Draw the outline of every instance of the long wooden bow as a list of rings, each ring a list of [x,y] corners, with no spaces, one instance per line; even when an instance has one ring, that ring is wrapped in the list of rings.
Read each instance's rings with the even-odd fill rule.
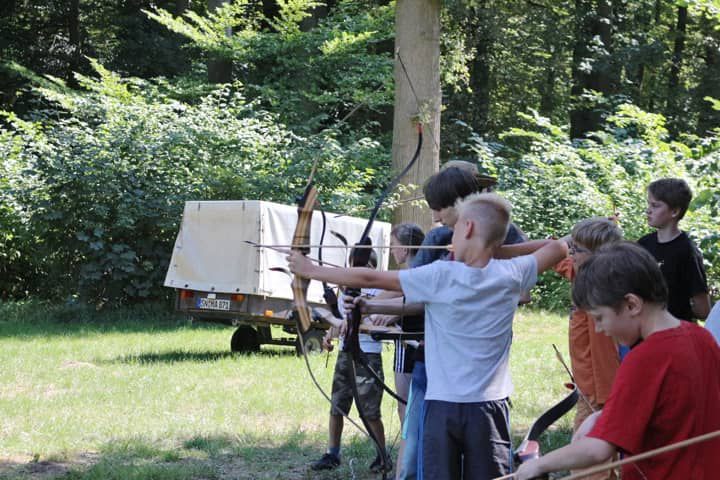
[[[320,385],[313,372],[309,361],[305,345],[304,336],[311,328],[312,318],[312,310],[307,301],[307,291],[310,280],[294,274],[291,285],[295,308],[293,313],[296,323],[296,328],[301,351],[310,377],[315,386],[325,399],[330,403],[333,410],[345,418],[361,432],[369,436],[368,432],[349,416],[349,412],[343,412],[338,406],[333,403],[331,398]],[[302,196],[298,198],[298,220],[293,235],[292,245],[306,245],[310,238],[313,212],[318,195],[313,183],[311,174],[310,179]],[[310,249],[297,248],[297,250],[306,255]]]

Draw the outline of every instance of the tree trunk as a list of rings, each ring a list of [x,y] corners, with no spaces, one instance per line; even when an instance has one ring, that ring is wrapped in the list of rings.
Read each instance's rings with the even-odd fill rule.
[[[707,17],[708,14],[702,14],[700,27],[704,40],[703,59],[704,63],[700,75],[700,82],[695,92],[696,104],[698,104],[699,115],[697,129],[697,135],[702,136],[708,136],[713,129],[720,127],[720,111],[714,109],[711,103],[707,101],[705,97],[720,99],[720,56],[720,32],[715,28],[715,22]]]
[[[601,126],[603,119],[603,114],[598,105],[588,101],[580,101],[581,95],[587,90],[594,90],[605,95],[613,94],[616,85],[618,73],[612,62],[612,39],[613,19],[611,2],[607,0],[598,0],[595,10],[587,0],[576,0],[576,31],[575,46],[573,52],[573,84],[571,90],[571,94],[576,104],[570,114],[571,127],[570,132],[571,138],[581,138],[587,133],[597,129]],[[594,38],[599,38],[607,54],[598,54],[590,48]]]
[[[321,20],[327,17],[337,3],[337,0],[325,0],[325,1],[310,11],[311,16],[306,18],[301,21],[300,26],[301,31],[309,31],[318,25]]]
[[[392,163],[395,172],[401,171],[409,162],[415,152],[418,137],[416,127],[418,117],[422,121],[424,138],[421,153],[416,165],[402,180],[403,185],[413,184],[419,186],[439,169],[439,143],[441,104],[440,73],[440,22],[441,0],[397,0],[396,5],[396,37],[395,44],[397,55],[394,72],[395,86],[395,99],[393,132]],[[426,206],[415,206],[410,203],[402,203],[394,210],[393,223],[414,222],[427,230],[433,224]],[[406,194],[405,199],[422,194],[420,189]]]
[[[207,64],[208,74],[208,81],[211,83],[228,83],[232,81],[232,61],[228,59],[215,57],[208,60]],[[213,12],[224,4],[231,3],[232,0],[208,0],[208,8],[209,12]],[[228,37],[232,36],[232,30],[229,26],[225,32]]]
[[[189,0],[176,0],[175,3],[175,14],[176,16],[180,16],[184,14],[187,10],[189,7]]]
[[[490,80],[490,55],[494,38],[487,27],[489,20],[487,1],[483,0],[474,7],[468,7],[471,26],[470,31],[474,32],[473,36],[476,53],[470,65],[470,83],[473,94],[469,99],[469,106],[472,129],[481,134],[486,133],[489,120],[491,99],[490,94],[491,89]]]
[[[540,103],[539,110],[540,114],[551,119],[556,106],[557,96],[561,94],[556,92],[555,86],[557,82],[558,72],[556,66],[561,62],[561,58],[564,54],[562,49],[554,40],[553,29],[557,29],[557,23],[549,21],[543,35],[545,52],[549,52],[547,59],[544,78],[538,85],[538,93],[540,96]]]
[[[668,91],[666,107],[666,113],[670,120],[669,125],[671,131],[675,131],[677,124],[681,115],[682,95],[679,78],[680,74],[685,46],[686,31],[688,18],[688,8],[685,6],[679,6],[677,10],[677,20],[675,30],[675,35],[673,52],[668,81]]]
[[[77,82],[74,76],[74,72],[78,71],[80,65],[81,53],[80,23],[79,20],[79,0],[70,0],[68,3],[68,30],[70,49],[68,63],[68,68],[66,80],[69,86],[74,88],[78,86]]]

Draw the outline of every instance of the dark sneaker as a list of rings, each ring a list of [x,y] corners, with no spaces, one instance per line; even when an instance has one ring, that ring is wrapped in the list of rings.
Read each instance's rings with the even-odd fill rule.
[[[323,470],[330,470],[335,468],[340,465],[340,459],[335,455],[331,453],[326,453],[317,461],[311,464],[311,469],[316,471]]]
[[[374,473],[391,472],[393,468],[393,463],[390,455],[387,455],[387,460],[388,464],[383,467],[382,464],[382,460],[378,454],[375,459],[369,467],[370,471]]]

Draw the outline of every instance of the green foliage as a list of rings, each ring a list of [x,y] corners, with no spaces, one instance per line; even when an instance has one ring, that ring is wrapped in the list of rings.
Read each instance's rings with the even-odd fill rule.
[[[378,122],[386,121],[392,104],[392,72],[393,6],[367,8],[362,2],[344,1],[334,8],[330,16],[311,29],[302,31],[299,26],[308,9],[318,4],[307,0],[281,1],[279,16],[271,18],[248,14],[244,2],[236,2],[206,16],[191,14],[178,18],[163,10],[147,12],[149,16],[175,32],[183,35],[208,54],[231,59],[239,68],[238,76],[245,86],[249,97],[261,101],[264,107],[278,114],[281,120],[297,133],[310,134],[336,124],[357,106],[362,107],[348,120],[353,129],[377,132]],[[233,35],[229,37],[225,34],[227,25],[233,27]]]
[[[15,275],[1,278],[0,285],[5,296],[21,294],[17,285],[42,296],[78,298],[98,305],[131,301],[168,294],[161,288],[185,199],[259,199],[291,203],[306,181],[313,162],[317,158],[324,165],[317,181],[329,209],[339,210],[366,205],[379,177],[383,180],[389,154],[378,144],[363,138],[345,143],[329,131],[311,138],[299,138],[277,122],[277,118],[244,98],[240,85],[222,87],[190,104],[168,98],[157,84],[136,79],[124,79],[96,64],[99,78],[78,77],[88,94],[67,94],[59,80],[57,90],[48,82],[41,92],[64,109],[47,110],[37,122],[24,122],[8,114],[9,128],[0,130],[0,150],[6,157],[0,195],[9,199],[0,210],[0,228],[8,269]]]
[[[696,195],[692,205],[694,210],[703,211],[709,220],[703,224],[700,247],[705,256],[706,264],[710,277],[715,278],[720,277],[720,230],[717,225],[717,220],[720,216],[720,127],[714,131],[715,136],[698,142],[695,147],[698,157],[691,165],[692,172],[698,179]],[[720,112],[720,102],[713,99],[707,99],[713,101],[713,108]],[[720,294],[720,290],[716,282],[713,293],[716,297]]]
[[[479,135],[471,136],[469,147],[482,163],[493,167],[487,172],[499,176],[499,187],[512,203],[514,221],[532,238],[560,237],[568,233],[578,220],[595,216],[609,216],[619,212],[621,226],[627,239],[636,240],[650,230],[645,221],[645,188],[650,181],[663,177],[682,177],[701,188],[695,208],[689,212],[681,227],[692,235],[703,249],[711,286],[717,288],[720,284],[720,273],[717,268],[719,237],[714,219],[717,215],[717,199],[718,146],[716,141],[713,154],[697,160],[697,151],[684,144],[669,141],[663,116],[646,113],[632,105],[621,105],[609,119],[606,130],[594,133],[587,141],[570,142],[565,131],[537,113],[519,115],[527,127],[511,129],[502,136],[503,144],[485,142]],[[537,299],[542,307],[557,309],[568,306],[567,284],[553,274],[547,274],[541,279]],[[707,203],[715,207],[698,208]]]

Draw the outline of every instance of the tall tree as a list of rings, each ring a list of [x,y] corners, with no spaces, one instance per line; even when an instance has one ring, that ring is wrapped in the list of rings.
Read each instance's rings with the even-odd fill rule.
[[[68,66],[67,79],[68,85],[76,87],[77,83],[74,76],[74,72],[78,71],[80,65],[81,53],[80,13],[79,4],[79,0],[70,0],[68,3],[68,15],[67,13],[69,45],[70,48]]]
[[[612,56],[613,24],[612,4],[610,0],[598,0],[594,2],[586,0],[576,0],[576,37],[573,55],[573,65],[572,69],[573,83],[571,94],[576,103],[570,115],[570,138],[580,138],[588,132],[598,129],[603,121],[603,111],[596,102],[582,97],[587,91],[594,91],[606,96],[614,93],[617,85],[617,73],[614,67]]]
[[[208,75],[208,81],[211,83],[228,83],[232,81],[232,61],[227,58],[222,58],[215,56],[209,59],[207,63]],[[208,0],[208,10],[212,13],[225,4],[229,4],[233,0]],[[232,29],[228,26],[225,33],[228,37],[232,36]]]
[[[674,38],[673,51],[668,80],[668,90],[666,108],[667,115],[671,120],[669,123],[670,130],[677,133],[678,121],[682,115],[682,100],[685,96],[680,83],[680,75],[685,48],[688,17],[688,9],[687,5],[680,4],[677,8],[677,17],[674,32]]]
[[[700,30],[702,41],[702,56],[703,64],[700,72],[699,83],[695,91],[695,103],[699,112],[697,135],[705,136],[712,130],[720,127],[720,111],[714,109],[712,104],[706,97],[720,99],[720,16],[713,17],[709,11],[704,11],[700,20]]]
[[[420,185],[439,168],[440,121],[441,107],[440,72],[440,22],[441,0],[397,0],[395,22],[396,30],[395,44],[397,56],[394,69],[395,93],[392,156],[393,169],[398,172],[406,166],[414,153],[417,143],[416,122],[420,121],[424,127],[424,141],[417,166],[403,179],[404,183]],[[431,226],[431,220],[426,208],[417,207],[410,203],[402,203],[394,212],[394,223],[413,222],[427,228]]]
[[[175,15],[178,16],[182,15],[186,12],[189,7],[190,0],[176,0],[175,5]]]

